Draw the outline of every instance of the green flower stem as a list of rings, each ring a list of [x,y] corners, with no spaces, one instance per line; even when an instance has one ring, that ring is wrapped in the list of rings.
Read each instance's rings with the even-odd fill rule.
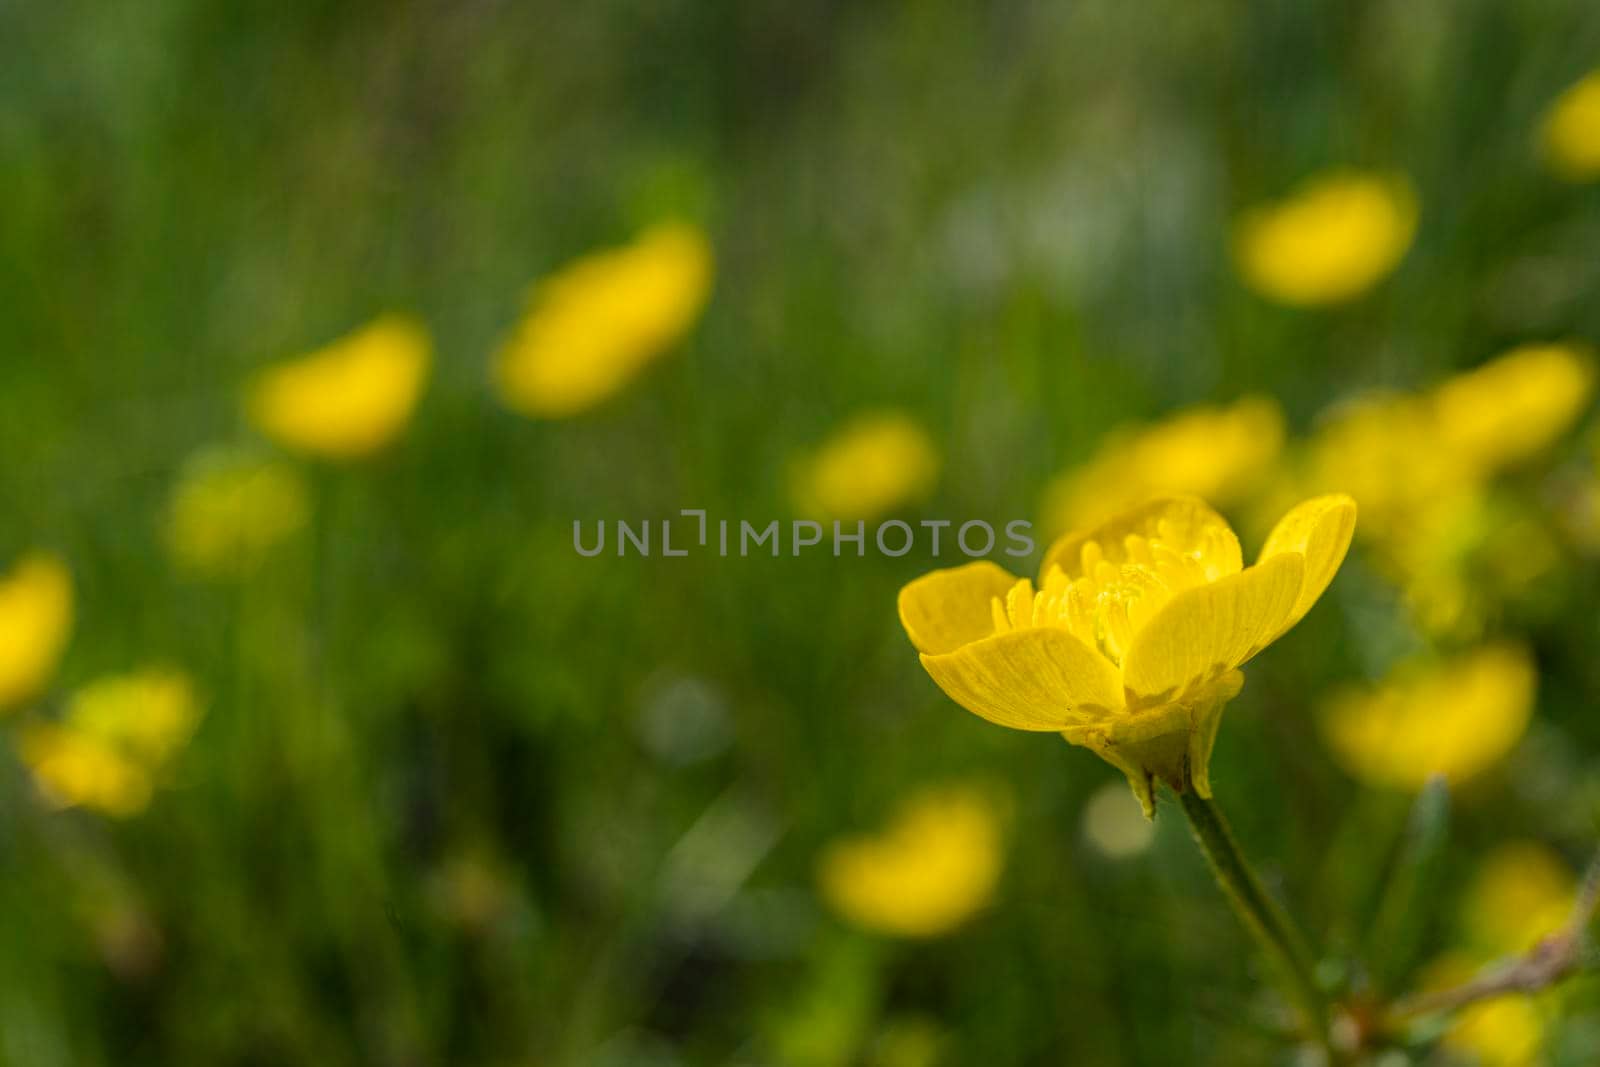
[[[1280,907],[1272,900],[1243,856],[1221,812],[1213,800],[1199,796],[1192,787],[1178,794],[1182,809],[1218,883],[1242,921],[1264,949],[1281,974],[1287,990],[1302,1015],[1309,1036],[1331,1054],[1328,1001],[1314,979],[1310,954],[1305,942]]]

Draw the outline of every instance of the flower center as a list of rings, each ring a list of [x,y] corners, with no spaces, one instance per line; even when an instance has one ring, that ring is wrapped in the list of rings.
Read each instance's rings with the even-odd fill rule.
[[[996,633],[1042,626],[1061,626],[1120,666],[1138,630],[1177,593],[1215,579],[1218,575],[1199,546],[1186,550],[1160,538],[1129,534],[1121,541],[1121,561],[1112,562],[1099,542],[1089,541],[1082,547],[1081,576],[1070,580],[1060,566],[1052,566],[1039,591],[1028,578],[1020,580],[1003,598],[993,597],[991,608]]]

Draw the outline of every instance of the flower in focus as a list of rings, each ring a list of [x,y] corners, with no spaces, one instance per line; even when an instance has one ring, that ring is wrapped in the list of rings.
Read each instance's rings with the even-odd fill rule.
[[[703,231],[687,224],[675,222],[655,225],[625,247],[588,254],[533,285],[523,319],[495,357],[494,377],[507,406],[531,417],[558,418],[577,415],[609,399],[684,336],[694,324],[708,299],[713,279],[713,252]]]
[[[1267,396],[1247,396],[1228,406],[1195,406],[1150,425],[1124,427],[1111,433],[1088,462],[1056,479],[1046,491],[1045,526],[1051,533],[1084,528],[1145,499],[1164,494],[1196,495],[1226,509],[1260,488],[1271,471],[1284,443],[1284,418],[1279,405]]]
[[[309,512],[308,493],[300,474],[289,464],[226,448],[203,450],[184,467],[169,504],[165,537],[172,555],[181,566],[194,573],[211,577],[233,577],[249,573],[261,564],[273,548],[305,527]]]
[[[10,573],[0,578],[0,711],[8,710],[38,694],[53,673],[67,644],[73,622],[73,594],[71,574],[59,559],[42,553],[21,558]]]
[[[809,456],[797,463],[792,475],[792,495],[797,508],[805,514],[832,519],[874,519],[928,495],[936,483],[941,463],[937,448],[923,427],[904,412],[886,410],[860,414],[845,423]]]
[[[1541,146],[1546,163],[1556,175],[1569,181],[1586,182],[1600,178],[1600,70],[1593,70],[1557,98],[1544,117],[1540,131]]]
[[[177,750],[188,741],[200,713],[190,681],[181,673],[160,667],[129,674],[102,678],[75,692],[60,722],[28,722],[18,734],[19,749],[42,794],[57,807],[83,806],[121,817],[137,814],[148,805],[156,780]]]
[[[1528,651],[1512,644],[1488,645],[1439,663],[1414,663],[1402,668],[1375,690],[1348,690],[1335,695],[1325,706],[1321,721],[1323,736],[1336,761],[1355,778],[1371,786],[1417,791],[1435,774],[1443,774],[1454,786],[1482,773],[1505,757],[1521,738],[1531,715],[1536,683],[1536,671]]]
[[[316,351],[270,368],[259,374],[248,389],[247,412],[253,425],[290,450],[336,460],[360,459],[379,451],[401,433],[415,409],[431,363],[431,341],[424,326],[411,318],[388,314]]]
[[[1569,866],[1547,846],[1533,842],[1515,842],[1500,847],[1486,859],[1467,891],[1461,914],[1464,947],[1435,961],[1426,971],[1422,983],[1426,989],[1441,989],[1460,984],[1485,967],[1511,955],[1525,953],[1567,921],[1577,888]],[[1443,1039],[1445,1046],[1488,1067],[1529,1067],[1542,1061],[1546,1027],[1541,1001],[1549,998],[1512,994],[1471,1005],[1458,1013]]]
[[[921,790],[905,800],[890,825],[879,834],[835,841],[820,857],[818,876],[821,893],[836,912],[858,926],[881,934],[911,938],[934,937],[951,931],[987,905],[993,897],[1003,863],[1003,808],[997,799],[977,786],[953,786]]]
[[[899,616],[929,675],[957,703],[991,722],[1017,729],[1060,732],[1069,742],[1089,748],[1126,774],[1147,815],[1153,815],[1155,781],[1210,797],[1208,765],[1223,708],[1243,684],[1238,668],[1296,624],[1324,592],[1345,556],[1355,524],[1355,503],[1338,494],[1309,499],[1285,515],[1273,530],[1254,566],[1244,568],[1239,542],[1227,523],[1201,500],[1190,497],[1157,498],[1087,531],[1060,538],[1045,555],[1038,589],[986,560],[930,573],[905,586],[899,597]]]
[[[1244,215],[1235,227],[1234,254],[1245,280],[1262,295],[1284,304],[1300,307],[1316,307],[1344,302],[1362,294],[1396,267],[1412,243],[1417,223],[1417,200],[1408,182],[1400,176],[1351,171],[1327,172],[1306,182],[1284,201],[1267,204]]]

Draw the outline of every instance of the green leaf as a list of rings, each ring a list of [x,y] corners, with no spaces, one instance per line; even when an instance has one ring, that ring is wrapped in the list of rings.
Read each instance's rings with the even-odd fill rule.
[[[1444,777],[1436,776],[1427,783],[1412,805],[1404,835],[1388,874],[1367,941],[1366,955],[1375,991],[1381,993],[1394,987],[1412,968],[1436,910],[1428,903],[1435,898],[1449,831],[1451,797]]]

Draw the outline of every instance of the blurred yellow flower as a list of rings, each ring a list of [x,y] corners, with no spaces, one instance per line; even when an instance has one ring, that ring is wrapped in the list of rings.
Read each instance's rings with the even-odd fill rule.
[[[168,547],[178,564],[193,573],[213,577],[233,577],[249,573],[261,564],[271,549],[305,527],[309,511],[308,493],[300,474],[288,464],[228,448],[212,448],[199,453],[184,467],[170,501],[166,530]]]
[[[431,365],[431,341],[423,324],[408,317],[388,314],[342,338],[304,356],[269,368],[257,376],[248,390],[247,413],[255,427],[290,450],[336,460],[360,459],[378,451],[402,433],[416,406]]]
[[[1417,222],[1417,201],[1408,181],[1401,176],[1354,171],[1336,171],[1320,174],[1301,185],[1285,200],[1265,205],[1245,214],[1235,226],[1234,254],[1245,280],[1262,295],[1290,306],[1310,307],[1341,303],[1362,294],[1396,267],[1411,245]]]
[[[1535,667],[1527,651],[1513,644],[1487,645],[1445,661],[1407,664],[1376,689],[1348,689],[1329,699],[1321,718],[1322,732],[1335,759],[1354,777],[1368,785],[1416,791],[1434,774],[1443,774],[1455,785],[1483,772],[1505,757],[1523,736],[1531,714],[1536,683]]]
[[[1499,846],[1483,861],[1465,897],[1460,919],[1469,942],[1486,960],[1529,951],[1545,937],[1560,929],[1569,918],[1578,887],[1570,866],[1554,850],[1539,842],[1519,841]]]
[[[81,688],[73,696],[60,723],[40,721],[25,724],[18,736],[19,749],[42,794],[58,807],[85,806],[122,818],[138,813],[148,805],[157,776],[192,733],[200,712],[188,677],[166,668],[152,668],[129,674],[103,678]]]
[[[1411,395],[1369,395],[1339,406],[1327,415],[1307,444],[1307,486],[1339,485],[1357,501],[1362,511],[1362,538],[1388,538],[1415,528],[1420,510],[1435,508],[1443,496],[1453,498],[1466,479],[1462,467],[1450,453],[1431,447],[1434,429],[1427,404]]]
[[[686,334],[698,318],[709,296],[713,277],[713,252],[704,232],[690,225],[671,221],[649,228],[630,245],[586,255],[533,286],[524,317],[495,357],[494,375],[502,398],[510,408],[533,417],[558,418],[577,415],[609,399]]]
[[[926,496],[936,485],[941,460],[934,442],[917,421],[901,411],[885,410],[862,413],[850,419],[807,457],[796,463],[790,484],[796,508],[803,513],[825,519],[875,519]]]
[[[1307,500],[1283,517],[1271,533],[1255,565],[1245,569],[1239,542],[1227,523],[1200,499],[1190,497],[1158,498],[1085,532],[1065,536],[1049,549],[1041,567],[1041,589],[986,561],[930,573],[908,584],[899,595],[899,616],[929,675],[956,703],[997,724],[1023,730],[1058,731],[1071,743],[1088,747],[1126,774],[1147,815],[1153,814],[1155,781],[1210,797],[1208,765],[1224,705],[1237,694],[1244,680],[1238,668],[1299,621],[1327,588],[1344,557],[1355,525],[1356,506],[1347,496],[1333,495]]]
[[[1003,806],[997,798],[978,786],[948,786],[924,789],[907,798],[888,827],[880,834],[838,840],[827,848],[819,861],[818,878],[822,895],[836,912],[856,925],[876,933],[909,938],[935,937],[953,930],[992,901],[1003,863]]]
[[[1541,146],[1545,160],[1555,174],[1569,181],[1586,182],[1600,178],[1600,68],[1587,74],[1558,97],[1545,115],[1540,131]]]
[[[1445,1048],[1478,1067],[1537,1067],[1543,1063],[1546,1024],[1537,999],[1521,994],[1508,994],[1500,997],[1471,1004],[1456,1013],[1441,1042]],[[1433,990],[1449,988],[1467,981],[1488,961],[1453,953],[1437,960],[1425,970],[1420,980],[1423,988]]]
[[[1051,533],[1087,527],[1136,503],[1164,493],[1196,495],[1223,509],[1231,507],[1262,486],[1280,454],[1284,437],[1284,418],[1278,403],[1268,396],[1245,396],[1229,406],[1195,406],[1153,424],[1127,426],[1112,432],[1085,464],[1060,476],[1046,489],[1045,528]]]
[[[1353,495],[1362,510],[1362,539],[1375,548],[1379,566],[1402,587],[1418,621],[1432,632],[1470,633],[1484,614],[1483,600],[1495,592],[1469,574],[1468,560],[1485,547],[1527,545],[1526,562],[1540,555],[1526,526],[1521,537],[1500,538],[1505,522],[1488,500],[1487,488],[1495,476],[1545,450],[1573,425],[1587,408],[1594,386],[1594,359],[1585,347],[1569,344],[1524,345],[1422,392],[1368,396],[1331,411],[1306,446],[1298,492],[1336,487]]]
[[[1311,483],[1346,487],[1363,509],[1363,536],[1392,534],[1402,527],[1414,527],[1422,511],[1437,511],[1442,500],[1452,506],[1463,493],[1475,492],[1486,479],[1541,452],[1567,431],[1588,406],[1595,382],[1594,358],[1586,347],[1573,344],[1523,345],[1421,393],[1370,396],[1334,410],[1315,434],[1308,453]]]
[[[1424,989],[1443,989],[1463,983],[1485,967],[1505,957],[1526,952],[1567,922],[1577,889],[1570,867],[1548,847],[1535,842],[1514,842],[1497,848],[1484,862],[1465,895],[1461,916],[1467,947],[1436,960],[1425,972],[1421,982]],[[1548,998],[1512,994],[1471,1005],[1458,1013],[1444,1036],[1443,1045],[1488,1067],[1531,1067],[1542,1062],[1546,1027],[1541,1002]]]
[[[1595,384],[1594,355],[1585,345],[1550,343],[1519,346],[1480,366],[1446,380],[1434,390],[1431,399],[1437,432],[1434,445],[1485,476],[1524,461],[1543,451],[1570,428],[1587,407]]]
[[[71,575],[61,560],[46,554],[33,554],[21,559],[10,573],[0,578],[0,711],[8,710],[38,694],[54,672],[67,643],[73,623],[73,593]]]

